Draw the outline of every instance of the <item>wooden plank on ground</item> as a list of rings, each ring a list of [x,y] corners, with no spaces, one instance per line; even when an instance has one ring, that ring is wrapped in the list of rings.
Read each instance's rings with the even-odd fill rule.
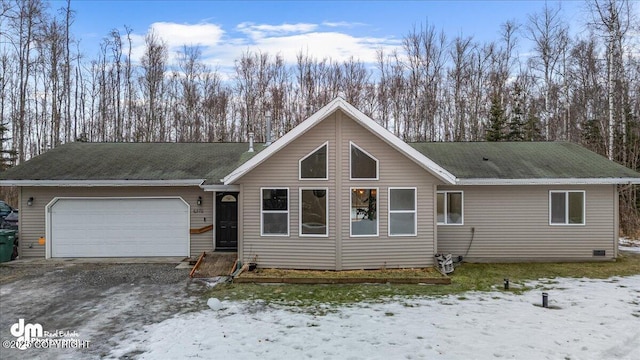
[[[234,283],[274,283],[297,284],[347,284],[370,283],[383,284],[387,283],[394,284],[430,284],[447,285],[451,284],[451,278],[360,278],[356,277],[352,278],[305,278],[283,277],[253,277],[245,275],[234,279]]]

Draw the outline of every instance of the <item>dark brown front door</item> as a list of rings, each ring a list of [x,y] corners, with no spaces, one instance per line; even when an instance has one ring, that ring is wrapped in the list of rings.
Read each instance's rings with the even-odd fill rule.
[[[237,229],[238,223],[237,219],[238,215],[237,202],[238,192],[228,192],[220,193],[220,192],[216,194],[216,251],[225,250],[237,250]]]

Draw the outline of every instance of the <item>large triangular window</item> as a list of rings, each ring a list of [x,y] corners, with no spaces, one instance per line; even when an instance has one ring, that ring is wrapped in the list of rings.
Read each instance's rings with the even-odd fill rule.
[[[328,180],[328,163],[327,159],[328,147],[328,142],[325,142],[324,144],[314,150],[299,161],[299,176],[301,180]]]
[[[358,146],[351,142],[350,145],[350,180],[378,180],[378,160]]]

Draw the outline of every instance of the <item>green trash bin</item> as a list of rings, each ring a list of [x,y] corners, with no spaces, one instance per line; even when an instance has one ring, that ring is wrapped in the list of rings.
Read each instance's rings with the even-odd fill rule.
[[[16,231],[12,230],[2,229],[0,232],[0,262],[6,262],[11,261],[11,257],[13,252],[15,236]]]

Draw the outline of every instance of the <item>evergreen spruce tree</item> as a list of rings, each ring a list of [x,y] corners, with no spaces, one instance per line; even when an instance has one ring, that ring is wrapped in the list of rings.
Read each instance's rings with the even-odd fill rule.
[[[504,134],[506,126],[506,121],[503,108],[500,99],[496,94],[492,98],[490,111],[489,124],[485,137],[486,141],[502,141],[506,140],[506,136]]]
[[[513,111],[513,115],[509,122],[509,131],[507,135],[507,141],[522,141],[525,137],[524,132],[525,124],[523,119],[524,115],[522,109],[520,105],[521,93],[520,87],[516,84],[514,92],[515,104]]]
[[[524,124],[523,139],[525,141],[541,141],[543,138],[541,133],[540,124],[540,120],[531,113]]]
[[[5,135],[8,130],[5,123],[0,123],[0,171],[3,171],[11,167],[12,162],[15,161],[16,156],[16,152],[11,150],[6,150],[5,146],[10,138],[6,138]]]

